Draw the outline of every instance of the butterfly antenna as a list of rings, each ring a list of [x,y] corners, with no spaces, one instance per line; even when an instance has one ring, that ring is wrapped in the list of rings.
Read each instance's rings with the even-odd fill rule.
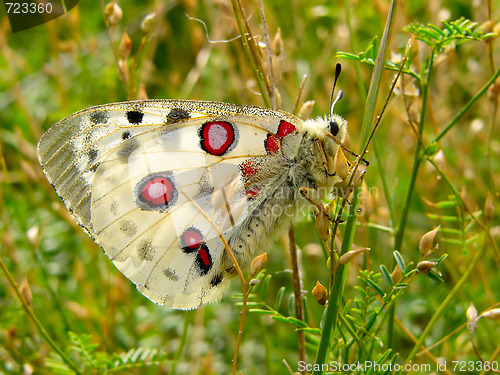
[[[331,94],[330,107],[330,119],[332,122],[333,118],[334,108],[336,103],[343,97],[343,92],[341,89],[334,100],[334,94],[337,81],[341,72],[341,64],[337,62],[336,66],[334,82]]]

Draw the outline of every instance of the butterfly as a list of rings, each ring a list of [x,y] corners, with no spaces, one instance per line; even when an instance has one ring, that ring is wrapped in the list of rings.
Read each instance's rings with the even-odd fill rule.
[[[118,269],[133,282],[141,293],[152,301],[177,309],[192,309],[220,299],[229,279],[237,273],[219,234],[224,236],[241,267],[248,265],[257,253],[264,251],[275,236],[287,228],[303,207],[309,204],[299,190],[306,187],[310,199],[323,200],[338,179],[334,172],[334,159],[337,149],[346,136],[347,122],[331,110],[329,117],[303,121],[291,114],[280,110],[210,101],[181,100],[141,100],[95,106],[76,113],[56,123],[41,137],[37,148],[39,161],[46,176],[77,222],[102,248]]]

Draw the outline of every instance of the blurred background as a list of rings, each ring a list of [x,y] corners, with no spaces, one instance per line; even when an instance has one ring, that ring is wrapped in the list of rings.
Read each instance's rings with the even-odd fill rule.
[[[36,157],[36,143],[45,130],[61,119],[89,106],[139,98],[199,99],[265,106],[251,65],[243,51],[231,1],[147,1],[118,1],[120,11],[96,1],[83,1],[63,16],[34,28],[13,34],[4,11],[0,19],[0,257],[39,321],[54,342],[84,374],[109,372],[146,374],[230,374],[240,314],[234,295],[242,292],[236,279],[221,303],[188,312],[165,309],[146,300],[75,223],[43,175]],[[350,263],[341,313],[358,330],[373,319],[377,322],[363,339],[364,356],[355,351],[349,329],[342,322],[333,342],[331,360],[347,362],[361,358],[402,363],[446,296],[458,286],[424,343],[432,349],[416,357],[413,362],[436,364],[439,360],[479,361],[478,352],[484,360],[499,361],[499,321],[480,319],[472,345],[466,312],[472,302],[479,313],[500,303],[499,243],[500,223],[493,209],[498,206],[499,166],[498,93],[494,86],[480,96],[457,122],[451,121],[496,72],[499,55],[496,36],[483,40],[476,33],[434,50],[431,77],[425,77],[432,49],[404,28],[409,24],[432,24],[443,31],[442,20],[453,21],[463,17],[483,26],[483,33],[497,31],[498,2],[462,1],[401,1],[395,14],[392,38],[386,58],[398,65],[409,41],[413,37],[407,72],[400,79],[365,159],[371,162],[365,177],[365,195],[354,241],[356,247],[371,247],[370,253]],[[345,94],[334,110],[349,121],[348,148],[360,152],[363,116],[373,66],[369,58],[376,55],[390,6],[389,2],[278,0],[264,3],[266,24],[260,16],[257,1],[242,1],[251,30],[262,47],[268,30],[280,109],[290,111],[307,100],[315,100],[311,116],[328,114],[336,62],[343,63],[338,86]],[[266,291],[258,290],[257,306],[272,311],[268,314],[248,313],[238,365],[243,374],[289,374],[283,360],[298,372],[297,327],[282,317],[294,316],[293,288],[288,251],[281,238],[268,251]],[[0,271],[0,374],[72,373],[26,313],[8,281],[6,273]],[[301,249],[307,325],[311,329],[306,338],[307,362],[314,363],[324,309],[310,293],[317,281],[328,286],[329,270],[312,215],[301,219],[296,228],[297,244]],[[383,293],[395,292],[383,268],[398,282],[393,253],[397,249],[412,270],[423,259],[418,246],[423,235],[441,225],[431,247],[440,244],[426,261],[442,260],[430,275],[420,271],[407,280],[408,287],[401,291],[394,316],[386,309],[381,293],[369,285],[373,281]],[[418,128],[421,120],[425,120],[420,140],[424,149],[451,123],[451,127],[430,151],[413,179]],[[396,71],[385,69],[375,109],[377,115],[387,98]],[[428,86],[426,108],[421,117],[423,82]],[[403,215],[407,222],[402,238],[395,240]],[[461,278],[470,264],[475,266],[465,283]],[[304,74],[308,76],[299,100],[298,96]],[[410,185],[414,188],[410,199],[405,204]]]

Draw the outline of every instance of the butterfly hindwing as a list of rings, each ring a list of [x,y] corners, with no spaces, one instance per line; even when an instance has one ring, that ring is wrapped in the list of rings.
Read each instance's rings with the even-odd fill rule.
[[[297,148],[294,136],[300,121],[288,113],[263,108],[212,102],[166,100],[149,100],[92,107],[60,121],[43,136],[38,146],[39,159],[48,178],[77,220],[98,242],[122,273],[134,282],[142,293],[155,302],[183,309],[192,308],[219,298],[228,274],[234,274],[215,226],[224,232],[224,236],[230,238],[232,231],[240,225],[251,212],[253,202],[268,179],[280,173],[281,147]]]

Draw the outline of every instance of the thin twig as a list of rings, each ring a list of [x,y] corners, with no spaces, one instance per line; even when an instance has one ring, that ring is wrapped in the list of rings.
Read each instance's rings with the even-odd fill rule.
[[[48,343],[57,353],[66,364],[77,374],[82,374],[78,368],[69,358],[64,352],[61,348],[59,348],[55,342],[48,333],[31,308],[22,295],[15,281],[10,273],[7,268],[1,257],[0,258],[0,267],[4,272],[9,283],[13,289],[17,297],[21,303],[23,308],[30,319],[34,322],[38,329],[40,333]]]
[[[188,195],[182,191],[180,192],[187,198],[212,226],[217,232],[234,266],[239,277],[242,288],[243,299],[240,321],[237,339],[233,360],[233,375],[236,375],[237,367],[237,362],[245,321],[247,309],[248,294],[247,285],[247,281],[244,276],[240,266],[233,252],[223,234],[221,228],[217,227],[213,221],[205,211]],[[225,194],[224,196],[226,205],[228,205]]]
[[[295,241],[295,235],[293,225],[291,225],[289,229],[289,243],[291,259],[295,300],[295,310],[296,318],[303,322],[304,319],[303,300],[299,266],[298,262],[296,242]],[[305,362],[306,358],[305,347],[305,336],[303,331],[297,330],[298,338],[299,360]],[[306,373],[304,369],[301,374],[305,375]]]
[[[268,86],[268,82],[263,76],[262,61],[256,51],[257,49],[253,35],[251,34],[244,10],[240,0],[231,0],[238,28],[242,37],[241,40],[244,52],[246,56],[249,60],[261,94],[265,104],[269,107],[271,106],[268,94],[269,90]]]
[[[377,118],[372,130],[366,143],[364,146],[362,151],[359,156],[357,156],[358,159],[355,164],[348,186],[351,186],[352,182],[357,170],[359,163],[367,152],[368,147],[381,121],[383,114],[384,114],[397,82],[402,72],[402,70],[406,62],[408,56],[409,48],[407,48],[405,55],[402,60],[400,68],[394,80],[393,81],[387,97],[382,109]],[[332,237],[334,238],[343,213],[343,210],[347,201],[347,199],[351,192],[350,188],[346,194],[345,194],[335,221],[334,227],[332,233]],[[337,141],[339,140],[332,135],[331,138]],[[343,145],[339,142],[339,145],[344,149]],[[332,266],[333,268],[333,261]]]
[[[121,68],[120,69],[119,60],[120,60],[118,52],[113,42],[112,31],[112,25],[110,25],[106,16],[106,6],[104,2],[104,0],[101,0],[101,6],[104,18],[104,20],[108,37],[110,42],[110,44],[116,64],[119,78],[123,85],[126,91],[128,92],[128,85],[127,80]]]
[[[276,87],[273,70],[273,66],[271,57],[271,53],[269,35],[269,31],[268,29],[263,5],[262,0],[258,0],[258,4],[262,25],[266,56],[267,60],[268,70],[267,68],[269,85],[268,84],[269,92],[269,97],[271,104],[272,108],[277,108]]]
[[[464,285],[469,281],[471,275],[478,264],[482,260],[487,249],[487,245],[488,233],[486,232],[482,240],[481,248],[476,253],[459,280],[448,294],[444,300],[437,309],[421,334],[417,342],[408,356],[405,361],[405,364],[410,363],[423,345],[438,320],[442,318],[444,312],[450,305],[452,301],[459,292],[463,290]]]
[[[308,77],[307,74],[304,74],[302,78],[296,98],[292,113],[295,115],[297,114],[299,110],[299,106],[306,81]]]
[[[402,59],[400,68],[396,76],[391,85],[388,95],[380,113],[377,117],[376,121],[368,139],[361,153],[360,154],[360,158],[363,158],[367,151],[369,145],[381,121],[383,114],[384,114],[396,85],[408,58],[408,53],[409,55],[410,47],[409,49],[410,44],[408,43],[403,59]]]
[[[130,71],[129,87],[128,94],[130,98],[132,98],[136,99],[136,94],[137,88],[134,81],[135,81],[135,74],[137,66],[138,59],[146,44],[147,40],[146,36],[143,36],[141,42],[141,43],[131,62]]]

